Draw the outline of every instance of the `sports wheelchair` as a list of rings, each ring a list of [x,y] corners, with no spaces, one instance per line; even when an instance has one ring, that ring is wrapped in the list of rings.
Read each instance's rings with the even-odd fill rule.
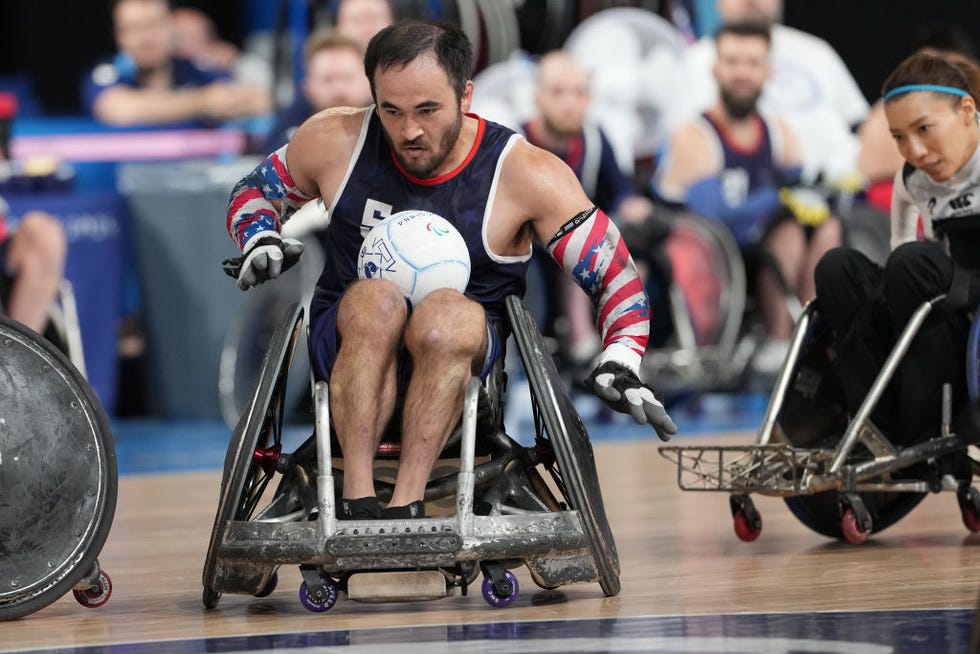
[[[762,519],[751,498],[752,493],[783,497],[795,517],[819,534],[857,544],[893,524],[910,512],[929,492],[956,491],[964,525],[972,532],[980,531],[980,494],[972,485],[972,476],[980,470],[980,465],[966,450],[977,438],[977,415],[969,415],[962,434],[953,433],[950,384],[944,385],[940,437],[906,447],[896,447],[869,419],[910,345],[931,311],[945,299],[944,294],[920,305],[898,339],[855,415],[848,416],[840,382],[832,364],[836,355],[833,332],[819,316],[814,303],[809,303],[798,321],[787,358],[779,374],[754,445],[746,446],[661,446],[660,453],[676,464],[680,489],[729,492],[736,537],[750,543],[761,534]],[[980,394],[978,347],[980,343],[980,313],[975,313],[969,333],[966,368],[970,402],[975,402]],[[945,472],[938,460],[946,455],[966,456],[971,471]]]
[[[668,291],[673,336],[665,346],[647,351],[643,363],[647,378],[657,379],[657,390],[669,401],[696,393],[733,391],[763,385],[768,391],[774,379],[769,375],[757,380],[752,378],[751,365],[766,338],[755,304],[754,285],[746,269],[775,265],[757,255],[748,262],[726,225],[688,211],[677,211],[666,244],[674,279]],[[847,245],[864,253],[873,261],[883,263],[888,255],[888,217],[867,206],[836,201]],[[787,291],[786,304],[795,320],[804,310],[795,295]]]
[[[510,570],[524,564],[537,586],[548,589],[575,582],[598,582],[606,597],[620,591],[618,553],[604,510],[589,436],[568,395],[534,321],[521,299],[509,297],[506,303],[512,333],[524,365],[532,395],[535,430],[533,443],[524,446],[504,432],[502,416],[506,374],[500,365],[483,383],[472,377],[466,386],[462,419],[444,455],[458,457],[458,472],[434,476],[426,488],[425,502],[454,498],[455,513],[411,520],[337,520],[335,514],[344,471],[333,466],[336,440],[332,437],[327,382],[313,384],[314,433],[292,453],[282,452],[283,419],[290,365],[303,324],[303,308],[292,304],[272,336],[251,402],[234,429],[225,462],[217,511],[203,573],[203,604],[213,609],[224,592],[264,596],[275,590],[280,565],[298,564],[302,580],[298,595],[305,608],[320,613],[333,607],[340,592],[359,602],[436,599],[452,595],[458,587],[463,595],[482,573],[482,595],[492,607],[508,606],[518,595],[518,580]],[[376,492],[383,502],[390,498],[393,485],[375,476]],[[379,448],[379,458],[398,452],[398,444],[385,440]]]
[[[49,605],[71,589],[78,603],[93,608],[106,604],[111,594],[111,580],[96,560],[108,534],[115,509],[117,489],[117,470],[113,440],[104,411],[80,372],[56,346],[18,323],[0,316],[0,580],[0,620],[16,619]]]

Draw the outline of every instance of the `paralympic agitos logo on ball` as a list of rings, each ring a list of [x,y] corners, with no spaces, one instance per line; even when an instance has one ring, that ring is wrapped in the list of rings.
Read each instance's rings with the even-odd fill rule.
[[[362,279],[385,279],[397,285],[414,306],[429,293],[439,288],[449,288],[464,292],[467,286],[470,272],[470,259],[466,242],[454,226],[444,218],[430,212],[419,210],[408,210],[391,215],[372,228],[364,238],[357,262],[358,276]]]

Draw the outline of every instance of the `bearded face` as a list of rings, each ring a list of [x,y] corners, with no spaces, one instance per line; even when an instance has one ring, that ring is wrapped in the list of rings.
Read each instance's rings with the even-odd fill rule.
[[[385,130],[385,135],[392,150],[399,163],[405,171],[420,179],[425,179],[435,176],[436,171],[446,162],[461,133],[463,121],[463,113],[457,110],[455,120],[439,132],[425,133],[410,141],[404,140],[398,142]]]
[[[763,37],[727,33],[718,37],[716,44],[717,56],[714,72],[719,90],[721,103],[728,114],[735,119],[743,119],[754,111],[764,85],[770,74],[769,55],[769,44]]]
[[[757,103],[761,93],[761,89],[755,92],[745,93],[740,93],[730,89],[720,88],[720,98],[723,106],[727,114],[735,120],[742,120],[750,116],[756,109]]]

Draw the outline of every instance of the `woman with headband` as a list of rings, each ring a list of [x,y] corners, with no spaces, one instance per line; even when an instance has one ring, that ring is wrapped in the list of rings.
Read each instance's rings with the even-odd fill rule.
[[[873,422],[893,444],[910,445],[939,435],[943,383],[951,384],[954,413],[966,403],[965,353],[969,326],[968,312],[980,302],[980,132],[977,112],[980,71],[967,61],[953,63],[941,57],[917,53],[901,63],[886,80],[882,90],[889,129],[906,163],[896,176],[891,207],[891,253],[883,269],[856,251],[842,248],[830,251],[819,262],[815,274],[819,314],[836,330],[841,381],[850,414],[857,410],[906,324],[920,304],[945,293],[946,299],[933,311],[913,341],[887,391],[872,415]]]

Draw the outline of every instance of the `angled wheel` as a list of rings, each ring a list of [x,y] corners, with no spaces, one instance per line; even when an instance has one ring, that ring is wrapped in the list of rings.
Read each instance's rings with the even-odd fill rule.
[[[58,349],[32,331],[15,322],[0,317],[0,525],[0,620],[14,619],[39,610],[63,596],[91,571],[110,529],[116,504],[117,472],[113,438],[100,403],[79,372]]]
[[[319,275],[323,268],[323,250],[314,238],[305,238],[303,255],[293,269],[276,280],[276,284],[265,284],[249,291],[239,314],[235,316],[226,334],[221,353],[219,373],[219,397],[222,416],[230,428],[234,427],[242,413],[249,407],[257,381],[262,370],[263,358],[280,319],[295,302],[308,306]],[[305,338],[298,341],[294,365],[290,367],[286,406],[287,415],[301,405],[302,400],[309,397],[308,388],[310,370]]]
[[[231,438],[224,465],[219,501],[203,573],[203,602],[207,608],[215,608],[220,597],[218,578],[218,551],[229,522],[248,520],[255,515],[264,492],[275,475],[281,451],[283,416],[286,406],[286,388],[290,363],[302,328],[303,308],[295,302],[286,312],[273,334],[263,361],[251,403],[239,420]]]
[[[793,375],[798,381],[791,384],[778,421],[787,441],[794,447],[834,449],[847,428],[846,406],[838,375],[831,362],[832,332],[821,320],[815,320]],[[812,530],[825,536],[842,540],[849,540],[843,528],[839,493],[834,490],[808,495],[801,495],[785,498],[786,504],[797,519]],[[894,524],[908,513],[924,499],[925,493],[888,493],[864,492],[859,494],[872,519],[872,533],[876,533]]]
[[[530,386],[538,446],[544,460],[550,462],[549,470],[567,505],[579,512],[598,568],[600,586],[607,597],[617,595],[620,590],[620,566],[615,542],[606,517],[589,435],[571,400],[532,316],[520,298],[509,296],[506,302],[514,337],[524,364]]]

